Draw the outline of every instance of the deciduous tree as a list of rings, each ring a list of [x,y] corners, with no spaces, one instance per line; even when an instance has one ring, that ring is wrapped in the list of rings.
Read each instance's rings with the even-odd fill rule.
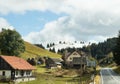
[[[2,31],[0,33],[0,48],[1,54],[5,55],[9,55],[13,56],[16,55],[14,56],[19,56],[21,52],[24,52],[25,51],[25,47],[23,39],[22,40],[21,36],[17,31],[8,29],[2,29]]]

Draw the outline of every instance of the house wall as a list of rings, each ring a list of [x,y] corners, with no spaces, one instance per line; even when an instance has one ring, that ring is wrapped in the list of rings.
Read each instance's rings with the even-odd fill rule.
[[[32,76],[32,70],[25,70],[23,76],[21,74],[21,70],[17,70],[16,69],[15,74],[16,79],[14,80],[16,83],[29,81],[34,80],[35,80],[35,77]],[[28,73],[29,71],[29,75]]]
[[[67,59],[66,61],[73,61],[73,57],[81,57],[79,53],[75,52],[73,52]]]
[[[30,70],[28,75],[27,73],[28,71],[25,71],[24,74],[24,76],[32,76],[32,70],[31,72]]]
[[[12,70],[13,69],[5,60],[0,57],[0,70]]]
[[[32,76],[32,71],[30,70],[25,70],[23,76],[26,76],[24,77],[28,76]],[[21,72],[21,70],[17,70],[16,69],[15,74],[16,79],[18,77],[22,77]],[[29,73],[29,74],[26,73],[30,72]]]
[[[22,77],[21,72],[22,71],[18,70],[16,71],[15,72],[15,78],[24,77],[28,77],[32,76],[32,72],[33,71],[29,70],[29,74],[27,74],[28,70],[26,72],[25,70],[23,75]],[[11,70],[0,70],[0,78],[6,77],[4,78],[10,78],[11,80]],[[3,76],[3,72],[5,72],[5,76]],[[17,73],[17,74],[16,75],[16,73]]]
[[[17,70],[16,72],[15,70],[15,77],[21,77],[21,72]]]
[[[11,78],[11,71],[9,70],[0,70],[0,76],[3,77],[2,74],[3,76],[3,72],[5,72],[5,77],[7,78]]]

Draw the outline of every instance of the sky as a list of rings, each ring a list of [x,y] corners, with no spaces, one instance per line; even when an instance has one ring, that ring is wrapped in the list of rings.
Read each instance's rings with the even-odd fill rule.
[[[120,1],[118,0],[0,0],[0,31],[2,28],[13,29],[14,29],[19,32],[24,40],[29,42],[32,43],[46,43],[50,42],[67,41],[76,41],[95,42],[101,42],[107,39],[108,38],[116,37],[120,28]]]

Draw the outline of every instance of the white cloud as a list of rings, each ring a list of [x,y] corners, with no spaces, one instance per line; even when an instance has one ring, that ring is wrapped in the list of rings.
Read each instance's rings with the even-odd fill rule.
[[[37,10],[42,11],[47,11],[47,10],[57,13],[66,13],[70,14],[70,13],[72,14],[77,12],[75,11],[79,12],[88,11],[88,12],[92,11],[92,13],[95,13],[99,11],[110,12],[117,14],[119,14],[120,12],[119,8],[120,6],[120,2],[119,0],[113,1],[115,0],[90,0],[92,1],[86,0],[8,0],[10,1],[6,0],[0,0],[0,13],[5,14],[9,13],[10,12],[19,13],[23,13],[27,11]]]
[[[118,0],[18,0],[9,0],[11,1],[5,0],[0,0],[0,13],[3,14],[7,14],[11,12],[16,13],[24,13],[28,11],[34,11],[32,10],[43,11],[50,11],[57,14],[65,13],[68,16],[64,16],[57,19],[48,23],[46,23],[43,29],[44,30],[42,30],[38,32],[32,32],[27,35],[29,36],[25,36],[24,39],[33,43],[49,41],[49,42],[53,41],[66,40],[75,40],[94,41],[102,41],[108,37],[111,37],[116,35],[117,34],[120,27],[120,23],[119,25],[120,19],[120,1]]]
[[[75,40],[74,36],[72,36],[70,31],[68,31],[72,29],[72,26],[71,28],[67,26],[69,26],[72,25],[68,23],[67,20],[68,19],[70,18],[66,17],[62,17],[57,20],[52,22],[47,23],[43,29],[42,31],[38,32],[31,32],[28,36],[24,37],[24,39],[33,43],[34,43],[38,42],[36,43],[43,42],[49,42],[60,41],[65,40],[66,41]]]
[[[7,29],[12,29],[13,31],[14,27],[9,24],[6,19],[0,17],[0,30],[1,32],[2,28]]]
[[[91,18],[91,16],[89,20],[87,19],[90,17],[85,17],[86,16],[84,13],[84,16],[79,16],[75,18],[71,16],[67,16],[61,17],[54,21],[48,23],[44,26],[43,30],[42,30],[39,32],[34,32],[29,34],[28,36],[24,37],[24,39],[30,42],[34,43],[47,42],[64,41],[73,41],[77,40],[78,41],[82,41],[80,40],[84,41],[89,42],[87,41],[96,42],[103,41],[107,38],[109,37],[116,36],[114,35],[118,32],[120,24],[119,26],[119,18],[117,19],[116,20],[117,16],[114,21],[114,19],[112,19],[109,23],[109,18],[103,18],[102,16],[99,17],[102,17],[102,18],[95,18],[98,17],[98,15],[94,16],[94,18]],[[105,21],[108,20],[107,22]]]

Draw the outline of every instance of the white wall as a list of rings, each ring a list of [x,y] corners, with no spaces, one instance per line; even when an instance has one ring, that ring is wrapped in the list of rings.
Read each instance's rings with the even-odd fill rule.
[[[15,71],[15,77],[21,77],[20,71],[18,70],[19,71]],[[16,72],[18,72],[17,76],[16,73]]]
[[[28,71],[24,71],[24,76],[32,76],[32,71],[30,71],[30,74],[27,74]]]
[[[10,70],[0,70],[0,76],[2,76],[3,71],[5,71],[5,77],[7,78],[11,78],[11,71]]]
[[[23,77],[21,76],[21,72],[22,71],[18,70],[18,75],[16,75],[17,70],[16,72],[15,70],[15,77]],[[27,71],[24,71],[24,75],[22,76],[32,76],[32,71],[30,71],[30,73],[31,74],[27,75]]]
[[[25,74],[28,72],[26,71],[25,70],[24,75],[26,77],[15,79],[17,80],[13,80],[17,83],[22,82],[35,80],[37,78],[33,77],[28,77],[31,76],[32,76],[32,72],[31,70],[29,75]],[[11,71],[9,70],[0,70],[0,79],[2,77],[3,79],[2,73],[3,75],[3,71],[5,71],[5,78],[11,78]],[[21,77],[21,71],[18,71],[18,75],[17,76],[15,71],[15,77]]]
[[[76,57],[81,57],[79,53],[75,52],[73,52],[67,59],[67,61],[73,61],[73,58]]]

